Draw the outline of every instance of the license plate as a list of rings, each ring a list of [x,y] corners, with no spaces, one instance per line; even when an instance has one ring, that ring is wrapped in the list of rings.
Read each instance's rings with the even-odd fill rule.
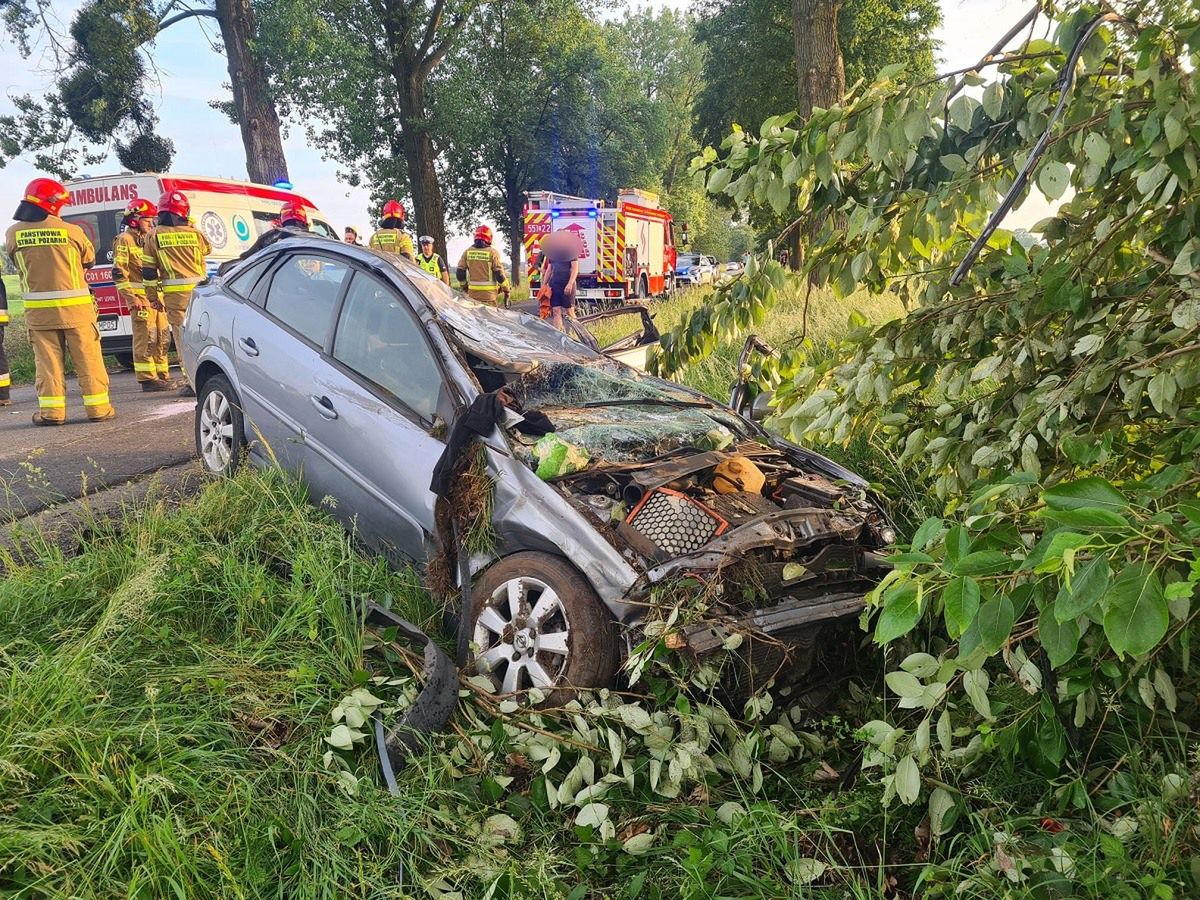
[[[100,332],[117,332],[119,321],[117,317],[103,317],[98,320],[98,328]]]

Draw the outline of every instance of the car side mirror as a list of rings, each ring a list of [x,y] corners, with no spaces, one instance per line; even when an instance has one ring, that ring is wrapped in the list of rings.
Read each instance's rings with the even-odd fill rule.
[[[754,422],[762,422],[773,412],[770,405],[773,398],[773,391],[764,391],[756,396],[751,406],[750,417]]]

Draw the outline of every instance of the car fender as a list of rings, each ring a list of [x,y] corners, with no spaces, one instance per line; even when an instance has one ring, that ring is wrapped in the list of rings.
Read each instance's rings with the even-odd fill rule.
[[[622,556],[552,485],[542,480],[529,468],[510,457],[491,451],[491,468],[497,475],[494,497],[493,518],[502,556],[522,551],[531,550],[562,556],[580,571],[618,621],[630,622],[644,613],[644,606],[628,602],[627,595],[640,576]]]
[[[207,368],[211,366],[216,368],[222,375],[228,379],[240,398],[243,394],[236,368],[230,355],[226,348],[215,344],[207,344],[194,361],[194,367],[190,370],[196,373],[196,387],[199,388],[202,384]]]

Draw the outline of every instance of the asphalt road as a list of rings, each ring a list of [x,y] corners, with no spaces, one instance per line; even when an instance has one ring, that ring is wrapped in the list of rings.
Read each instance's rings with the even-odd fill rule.
[[[142,393],[132,372],[111,374],[110,394],[118,417],[101,423],[90,423],[86,419],[76,381],[68,380],[68,424],[60,427],[38,427],[30,419],[38,407],[33,386],[15,386],[12,391],[12,406],[0,408],[0,523],[39,512],[49,506],[78,498],[194,458],[194,398],[181,398],[174,392]]]

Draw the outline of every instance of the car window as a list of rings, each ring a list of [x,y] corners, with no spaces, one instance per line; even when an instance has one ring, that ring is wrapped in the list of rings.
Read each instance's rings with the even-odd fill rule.
[[[338,239],[332,228],[325,222],[320,219],[313,218],[311,224],[311,230],[315,233],[331,238]]]
[[[333,346],[334,358],[389,394],[427,421],[432,421],[437,410],[443,386],[442,375],[423,333],[407,302],[383,282],[360,272],[356,274],[347,293],[339,318]]]
[[[255,286],[259,279],[274,260],[268,259],[256,263],[243,269],[225,283],[228,288],[244,298],[249,298]]]
[[[315,344],[323,346],[348,268],[344,263],[309,254],[295,254],[284,261],[274,273],[264,306],[269,313]]]

